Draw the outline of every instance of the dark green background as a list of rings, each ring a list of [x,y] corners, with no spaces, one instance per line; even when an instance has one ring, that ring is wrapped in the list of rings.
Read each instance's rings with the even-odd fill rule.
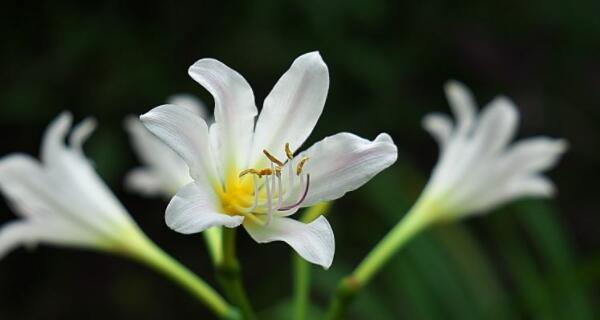
[[[126,115],[142,113],[162,103],[168,95],[184,92],[200,95],[210,106],[212,98],[186,74],[188,66],[201,57],[215,57],[242,73],[254,88],[258,106],[279,77],[299,54],[319,49],[330,70],[331,85],[326,108],[310,142],[340,131],[350,131],[372,139],[382,130],[391,134],[399,147],[399,162],[367,185],[336,202],[329,217],[336,235],[337,251],[333,266],[328,273],[315,268],[315,313],[324,306],[337,280],[350,270],[400,217],[417,197],[437,157],[436,145],[420,126],[421,118],[430,111],[449,112],[441,87],[450,77],[469,84],[482,104],[501,92],[513,98],[521,112],[521,136],[544,134],[568,139],[572,148],[551,175],[560,192],[554,201],[524,200],[463,223],[434,228],[411,243],[371,285],[352,310],[353,319],[592,319],[597,309],[600,270],[598,194],[600,143],[600,25],[598,1],[419,1],[405,2],[369,0],[331,1],[270,1],[169,3],[164,1],[130,3],[109,0],[103,4],[54,2],[32,4],[26,1],[3,3],[0,12],[0,155],[21,151],[36,154],[43,129],[61,110],[72,110],[78,119],[93,114],[101,125],[87,145],[87,152],[105,179],[152,239],[214,284],[208,257],[200,236],[183,236],[170,231],[163,223],[164,200],[147,200],[123,191],[122,176],[136,164],[121,123]],[[31,253],[21,248],[0,262],[0,319],[202,319],[211,316],[183,291],[151,271],[126,260],[96,253],[41,247]],[[266,317],[285,319],[291,289],[289,248],[280,243],[257,245],[242,232],[239,239],[240,256],[252,300]],[[0,208],[0,221],[8,221],[14,217],[3,202]]]

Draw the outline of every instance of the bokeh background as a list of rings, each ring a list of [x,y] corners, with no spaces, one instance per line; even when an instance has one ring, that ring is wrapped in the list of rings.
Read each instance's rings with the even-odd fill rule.
[[[560,191],[553,201],[525,200],[500,208],[489,215],[431,229],[413,241],[393,260],[353,306],[351,319],[591,319],[598,314],[600,271],[598,192],[600,153],[600,59],[600,1],[417,1],[407,2],[372,0],[330,1],[199,1],[189,4],[154,1],[127,4],[122,1],[88,2],[5,3],[0,13],[0,156],[17,151],[37,154],[43,129],[62,109],[72,110],[78,119],[93,114],[101,125],[85,148],[102,175],[151,238],[213,284],[212,270],[201,236],[183,236],[170,231],[163,223],[165,199],[146,199],[123,190],[123,174],[138,164],[122,126],[125,115],[143,113],[175,93],[193,93],[212,106],[212,98],[186,74],[188,66],[201,57],[215,57],[241,72],[254,88],[258,106],[281,74],[299,54],[318,49],[330,68],[331,86],[325,111],[309,143],[339,131],[350,131],[372,139],[381,131],[390,132],[399,147],[399,162],[364,187],[335,203],[329,216],[336,235],[337,251],[333,267],[327,272],[314,267],[313,299],[316,319],[338,280],[350,270],[404,213],[419,194],[437,157],[437,146],[419,125],[424,114],[434,111],[449,112],[441,87],[447,79],[459,79],[471,87],[482,105],[501,92],[513,98],[522,113],[520,136],[543,134],[569,139],[571,149],[551,175]],[[98,253],[41,246],[33,251],[18,249],[0,262],[0,319],[203,319],[212,317],[180,288],[149,270],[126,260]],[[240,257],[251,298],[265,318],[287,319],[291,292],[290,249],[282,243],[257,245],[240,231]],[[3,199],[0,203],[0,223],[14,218]]]

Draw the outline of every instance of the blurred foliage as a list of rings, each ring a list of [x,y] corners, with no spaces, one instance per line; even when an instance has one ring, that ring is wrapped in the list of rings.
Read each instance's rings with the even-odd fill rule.
[[[200,236],[182,236],[168,230],[163,223],[164,200],[142,198],[123,191],[121,178],[136,162],[121,126],[124,116],[145,112],[173,93],[190,92],[210,102],[212,98],[185,74],[188,66],[200,57],[215,57],[242,73],[254,88],[258,105],[297,55],[319,49],[331,71],[331,86],[326,109],[309,143],[339,131],[350,131],[371,138],[381,131],[389,132],[402,150],[397,164],[360,190],[335,203],[331,218],[338,248],[333,267],[327,272],[314,267],[313,318],[318,318],[336,284],[400,218],[417,197],[436,158],[436,146],[420,127],[420,119],[430,111],[449,111],[440,87],[448,78],[460,79],[471,87],[482,104],[501,92],[514,99],[522,112],[522,135],[548,134],[568,138],[572,149],[551,176],[561,192],[554,201],[522,201],[463,223],[436,227],[420,236],[405,248],[356,302],[352,310],[353,319],[592,319],[597,312],[600,277],[597,188],[600,158],[600,89],[600,25],[598,1],[435,1],[404,2],[375,0],[325,1],[260,1],[170,3],[152,0],[143,4],[123,1],[87,2],[13,2],[4,4],[0,16],[2,47],[0,54],[0,156],[16,150],[36,154],[43,127],[62,110],[71,109],[79,119],[93,114],[101,124],[86,149],[101,173],[150,236],[193,269],[213,283],[211,266]],[[184,292],[152,272],[127,261],[94,253],[41,247],[33,254],[19,249],[0,263],[0,318],[5,319],[150,319],[207,317],[206,311]],[[289,249],[283,244],[258,245],[244,235],[240,236],[240,257],[253,300],[267,318],[284,319],[289,315],[291,286]],[[0,217],[3,223],[14,217],[3,203]]]

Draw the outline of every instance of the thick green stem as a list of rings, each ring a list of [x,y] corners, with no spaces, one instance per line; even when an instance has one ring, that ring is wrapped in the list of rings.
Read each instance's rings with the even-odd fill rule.
[[[223,228],[223,256],[221,262],[217,266],[217,275],[223,288],[226,292],[228,297],[240,310],[244,319],[249,320],[257,319],[243,285],[241,274],[241,268],[236,256],[235,246],[235,229]]]
[[[294,253],[292,262],[293,266],[294,294],[294,320],[302,320],[306,319],[310,301],[310,282],[311,276],[310,271],[311,265],[297,254]],[[303,223],[309,223],[323,214],[325,214],[331,205],[331,202],[323,202],[313,206],[304,213],[301,219]]]
[[[131,242],[132,246],[125,254],[133,257],[168,277],[186,289],[222,319],[240,319],[240,315],[236,309],[228,304],[214,289],[184,266],[167,254],[150,240],[144,237],[136,241]]]
[[[343,319],[352,300],[382,267],[412,238],[432,222],[437,211],[431,203],[424,201],[418,201],[415,205],[409,212],[371,251],[356,268],[351,275],[344,278],[340,283],[330,306],[326,319]]]

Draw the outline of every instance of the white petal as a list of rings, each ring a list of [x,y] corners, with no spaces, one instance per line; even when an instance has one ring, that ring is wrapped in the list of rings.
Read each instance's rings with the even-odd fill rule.
[[[97,127],[97,123],[95,119],[91,118],[87,118],[74,127],[72,132],[69,138],[69,145],[74,149],[83,154],[83,145]]]
[[[214,184],[218,181],[214,162],[210,152],[210,143],[208,133],[208,128],[205,121],[185,108],[173,105],[163,105],[153,109],[140,117],[144,125],[155,135],[180,155],[189,167],[191,177],[197,181],[209,181]]]
[[[44,133],[42,141],[41,152],[41,158],[43,162],[49,164],[56,163],[61,161],[60,156],[66,147],[65,144],[65,140],[72,123],[72,115],[68,112],[62,112],[57,118],[52,121]]]
[[[29,224],[25,222],[20,221],[16,221],[7,223],[0,228],[0,260],[7,254],[11,251],[22,245],[26,243],[30,243],[34,242],[35,236],[35,231],[33,227]]]
[[[349,133],[340,133],[326,138],[315,144],[305,152],[298,157],[307,156],[310,158],[306,163],[304,172],[310,175],[310,186],[306,199],[302,202],[302,206],[306,207],[322,201],[334,200],[342,196],[347,192],[357,189],[380,172],[394,163],[397,158],[397,149],[390,136],[384,133],[379,135],[375,140],[370,141]]]
[[[249,220],[244,225],[244,226],[252,238],[259,243],[266,243],[276,241],[283,241],[290,245],[299,255],[309,262],[320,265],[327,269],[331,266],[335,251],[335,244],[334,235],[330,225],[325,217],[321,216],[312,222],[307,224],[288,218],[274,216],[270,224],[265,226],[259,225]]]
[[[467,87],[460,82],[451,80],[446,83],[445,88],[445,92],[450,105],[454,114],[457,119],[457,127],[459,132],[466,132],[470,130],[475,119],[476,104],[473,95]]]
[[[249,150],[251,146],[254,127],[254,118],[257,113],[253,92],[246,80],[238,73],[217,60],[211,59],[200,59],[189,68],[188,74],[211,93],[215,101],[215,122],[219,124],[219,137],[223,151],[222,160],[233,159],[231,163],[226,163],[227,166],[232,165],[238,168],[245,168],[247,163]]]
[[[189,94],[177,94],[171,96],[167,98],[167,104],[171,104],[180,106],[185,108],[204,119],[208,119],[208,113],[207,109],[205,105],[201,100],[194,96]]]
[[[256,125],[251,166],[261,167],[268,163],[262,152],[264,148],[280,159],[285,159],[284,149],[285,143],[290,143],[292,150],[298,150],[314,128],[323,110],[329,86],[329,76],[328,69],[318,52],[311,52],[298,57],[293,63],[290,68],[279,80],[265,100]],[[256,162],[260,159],[265,161]]]
[[[495,155],[507,145],[514,136],[517,128],[519,114],[513,103],[508,99],[504,97],[498,97],[491,102],[482,112],[476,128],[473,134],[473,145],[480,158],[484,158],[490,155]]]
[[[162,183],[159,177],[155,174],[149,170],[144,168],[137,168],[128,172],[125,178],[125,185],[127,189],[134,191],[146,196],[154,196],[160,194],[164,192]]]
[[[170,198],[182,187],[192,181],[187,164],[183,160],[179,155],[163,142],[151,133],[141,122],[138,117],[131,116],[126,118],[124,125],[129,134],[133,148],[141,162],[148,167],[145,172],[131,172],[126,179],[126,183],[128,187],[145,195],[154,195],[161,193]]]
[[[562,139],[554,139],[546,137],[536,137],[523,140],[516,143],[508,149],[506,153],[500,158],[499,163],[500,169],[506,174],[510,172],[521,173],[540,171],[546,170],[556,165],[561,155],[568,149],[568,142]]]
[[[533,176],[520,177],[503,184],[499,184],[494,191],[481,194],[481,196],[473,198],[467,209],[469,211],[482,213],[505,203],[525,197],[550,197],[555,193],[555,189],[553,183],[545,177],[540,175],[531,175]]]
[[[447,116],[442,114],[434,113],[425,116],[423,120],[423,128],[431,134],[438,144],[442,153],[451,138],[453,127],[452,120]]]
[[[209,186],[203,185],[197,182],[194,182],[187,185],[183,188],[173,197],[166,210],[165,222],[171,229],[184,234],[188,234],[200,232],[215,226],[224,226],[230,228],[238,227],[245,219],[241,216],[230,216],[219,211],[219,203]]]

